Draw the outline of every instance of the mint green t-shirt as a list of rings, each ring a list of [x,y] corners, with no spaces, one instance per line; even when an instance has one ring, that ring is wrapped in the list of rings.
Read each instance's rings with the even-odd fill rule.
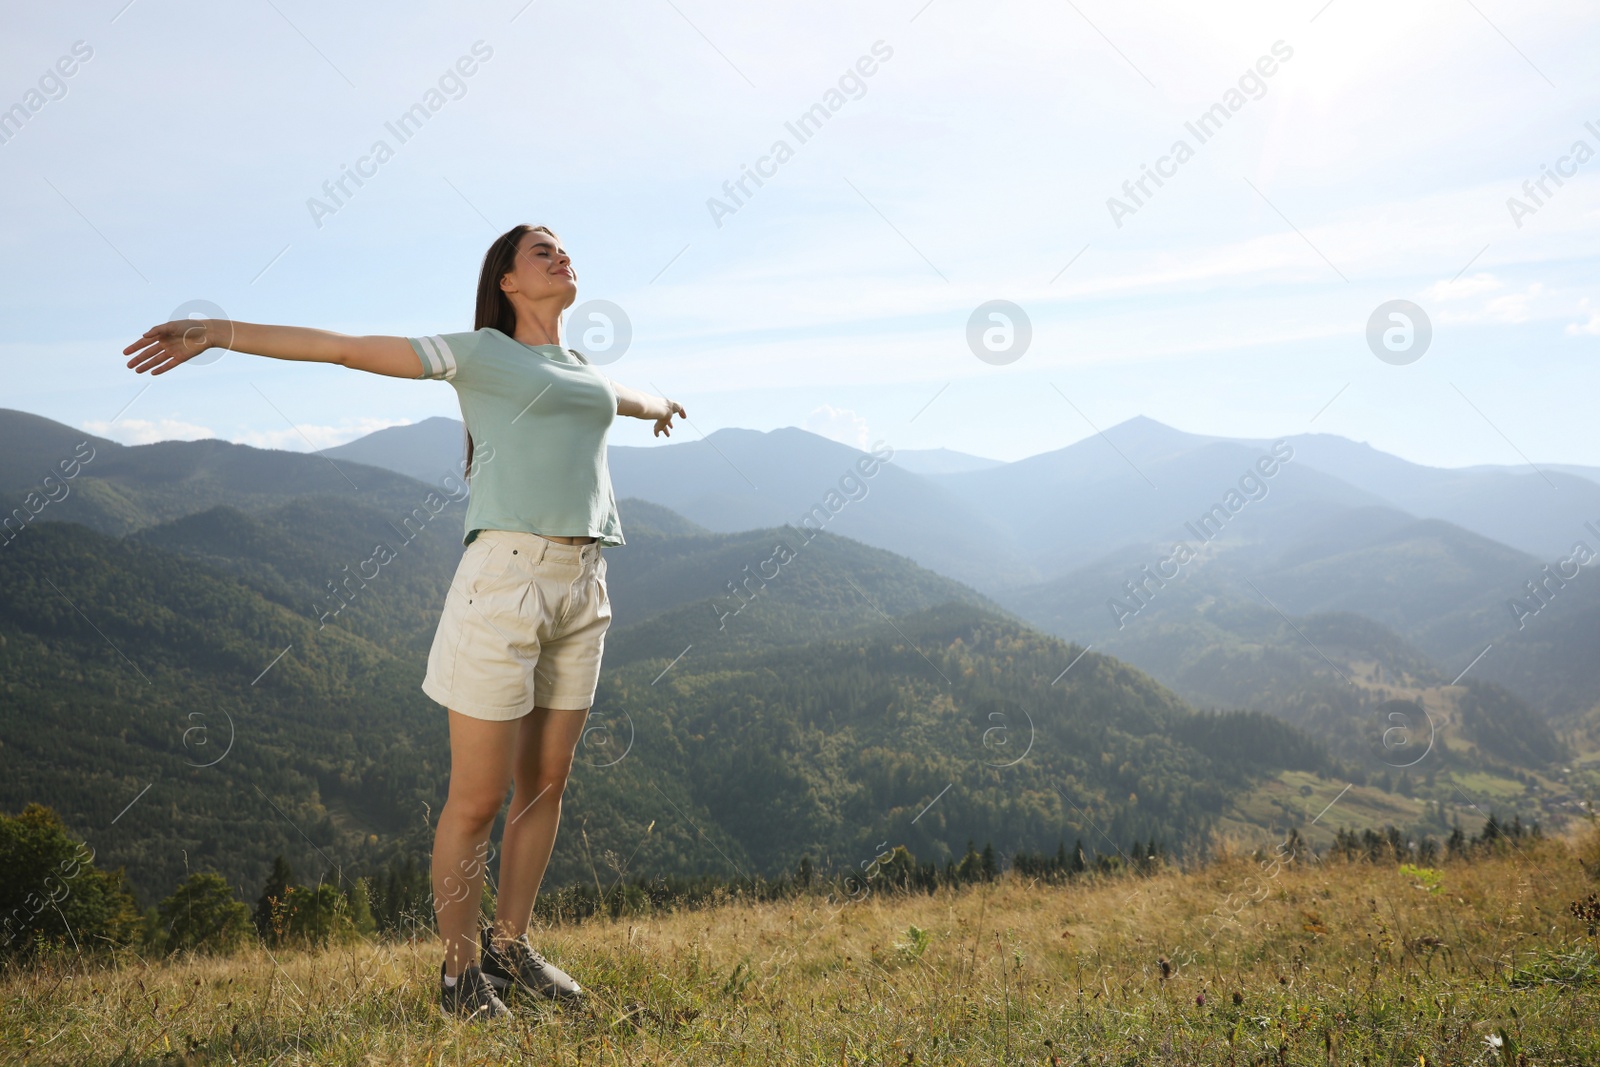
[[[475,444],[464,543],[470,544],[479,530],[494,529],[563,536],[593,536],[606,547],[624,544],[607,462],[607,436],[619,402],[611,381],[572,352],[555,345],[526,345],[491,327],[476,331],[407,338],[423,363],[422,379],[448,380],[457,392],[464,422]]]

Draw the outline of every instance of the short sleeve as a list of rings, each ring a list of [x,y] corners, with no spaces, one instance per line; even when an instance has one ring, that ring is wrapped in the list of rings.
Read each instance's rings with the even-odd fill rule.
[[[453,381],[462,367],[470,365],[475,354],[478,341],[477,333],[452,333],[406,338],[419,357],[423,370],[420,379]]]

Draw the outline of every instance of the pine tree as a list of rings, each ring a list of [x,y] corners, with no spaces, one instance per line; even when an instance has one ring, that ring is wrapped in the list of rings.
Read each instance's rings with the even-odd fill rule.
[[[962,885],[979,880],[982,876],[982,861],[976,850],[975,840],[969,839],[966,852],[955,869],[955,877]]]

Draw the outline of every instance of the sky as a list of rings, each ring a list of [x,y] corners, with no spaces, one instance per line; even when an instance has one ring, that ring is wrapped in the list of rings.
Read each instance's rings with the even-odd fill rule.
[[[711,0],[532,0],[344,7],[294,0],[215,5],[114,1],[8,10],[0,43],[0,150],[3,406],[34,412],[127,443],[210,437],[293,451],[329,447],[382,427],[460,412],[451,386],[227,353],[152,380],[127,371],[121,349],[151,325],[201,309],[234,319],[408,336],[469,330],[478,264],[492,237],[519,221],[551,225],[574,260],[581,303],[604,300],[624,313],[632,339],[607,353],[606,374],[685,405],[684,441],[724,428],[801,426],[851,444],[953,449],[1007,461],[1058,449],[1141,414],[1189,432],[1261,438],[1321,430],[1434,466],[1600,461],[1592,420],[1600,329],[1600,7],[1582,2],[1324,0],[1221,4],[927,0],[742,4]],[[619,419],[613,444],[650,444],[648,424]],[[604,344],[606,319],[568,317],[568,344],[585,329]]]

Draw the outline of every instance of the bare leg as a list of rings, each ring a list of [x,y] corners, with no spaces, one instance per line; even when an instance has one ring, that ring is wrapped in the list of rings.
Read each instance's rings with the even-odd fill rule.
[[[536,708],[521,721],[512,768],[515,788],[504,833],[494,931],[497,938],[514,938],[525,932],[530,922],[533,906],[552,852],[560,817],[562,796],[570,771],[575,748],[582,735],[588,709],[562,710]]]
[[[478,918],[487,863],[488,834],[504,800],[512,766],[514,740],[522,720],[500,721],[481,720],[449,710],[451,765],[448,799],[437,821],[432,862],[432,879],[436,920],[446,954],[446,974],[453,977],[478,960]]]

